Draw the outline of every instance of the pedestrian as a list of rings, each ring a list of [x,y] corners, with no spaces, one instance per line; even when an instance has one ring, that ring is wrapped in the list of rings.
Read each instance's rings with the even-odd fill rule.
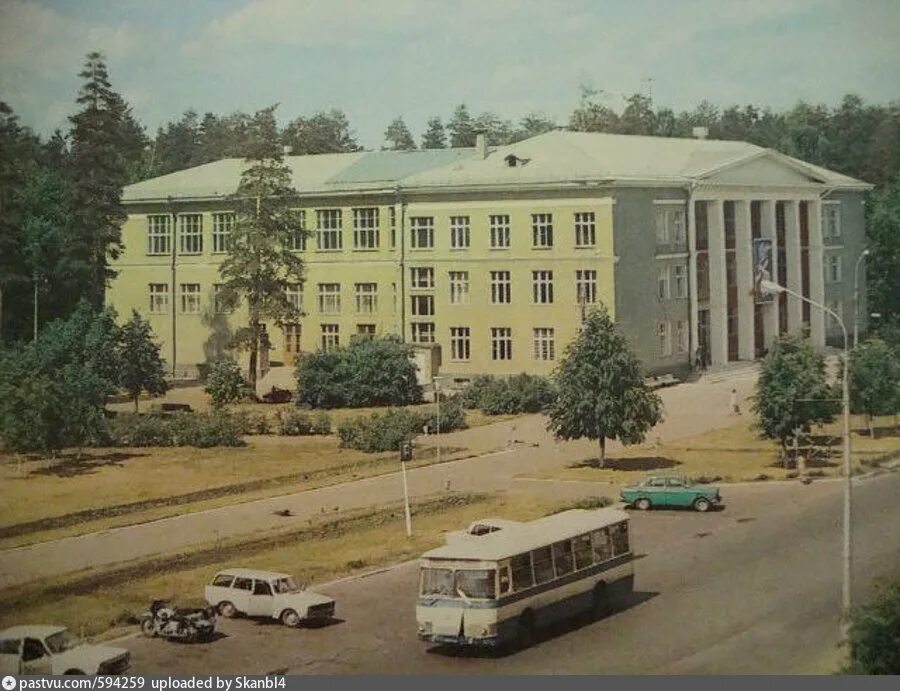
[[[730,399],[730,405],[732,414],[737,415],[741,415],[741,413],[738,401],[738,396],[735,388],[733,388],[731,392]]]

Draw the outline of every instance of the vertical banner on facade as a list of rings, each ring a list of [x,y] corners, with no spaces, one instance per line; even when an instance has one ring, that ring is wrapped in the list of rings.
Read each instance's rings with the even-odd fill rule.
[[[774,301],[774,294],[762,290],[761,285],[762,281],[772,281],[772,240],[768,238],[754,238],[753,244],[754,286],[754,294],[756,304],[767,303]]]

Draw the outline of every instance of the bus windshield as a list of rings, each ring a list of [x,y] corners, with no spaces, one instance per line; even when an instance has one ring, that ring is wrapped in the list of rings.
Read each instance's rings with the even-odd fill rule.
[[[466,599],[495,599],[495,577],[496,571],[492,569],[465,569],[455,570],[447,568],[426,568],[422,568],[421,587],[421,595],[426,596],[435,596]]]

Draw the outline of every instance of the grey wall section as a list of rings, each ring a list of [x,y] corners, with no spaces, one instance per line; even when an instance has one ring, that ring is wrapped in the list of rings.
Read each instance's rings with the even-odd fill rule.
[[[842,258],[842,280],[838,283],[825,282],[825,299],[827,303],[842,303],[844,322],[852,343],[854,315],[854,271],[857,260],[866,245],[864,193],[858,192],[833,192],[823,199],[827,201],[840,201],[841,238],[837,240],[825,240],[826,249],[824,255],[839,254]],[[864,264],[860,266],[859,277],[860,300],[859,305],[859,329],[861,337],[866,331],[869,313],[865,287],[865,268]],[[843,347],[841,331],[830,319],[826,319],[826,342],[836,347]]]
[[[663,264],[687,263],[687,259],[657,259],[654,200],[669,199],[686,201],[686,191],[678,188],[624,188],[614,191],[615,201],[613,231],[616,258],[615,279],[616,321],[649,374],[669,372],[685,373],[690,367],[690,353],[678,353],[675,341],[674,324],[679,320],[685,320],[689,324],[689,299],[657,299],[657,267]],[[665,358],[661,353],[657,337],[657,323],[668,320],[673,326],[672,338],[673,354]]]

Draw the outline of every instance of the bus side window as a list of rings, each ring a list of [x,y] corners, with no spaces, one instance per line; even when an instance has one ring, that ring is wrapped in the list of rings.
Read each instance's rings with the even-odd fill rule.
[[[510,574],[510,570],[509,566],[503,566],[498,570],[499,586],[499,594],[503,595],[509,592],[511,588]]]
[[[591,536],[593,545],[594,559],[595,563],[600,563],[606,561],[612,557],[612,547],[610,543],[608,528],[603,528],[592,532]]]
[[[540,584],[554,579],[552,556],[551,555],[551,549],[549,546],[536,549],[532,552],[533,558],[535,583]]]
[[[623,522],[616,525],[611,526],[613,546],[613,551],[616,556],[627,553],[629,550],[629,543],[628,526],[627,522]]]
[[[585,534],[574,538],[575,567],[579,570],[591,566],[593,562],[591,538],[590,534]]]
[[[553,557],[557,576],[561,576],[570,573],[574,570],[574,561],[572,549],[572,540],[566,540],[553,544]]]
[[[530,588],[534,585],[534,575],[532,570],[531,553],[526,553],[514,556],[511,560],[513,587],[516,591],[520,591]]]

